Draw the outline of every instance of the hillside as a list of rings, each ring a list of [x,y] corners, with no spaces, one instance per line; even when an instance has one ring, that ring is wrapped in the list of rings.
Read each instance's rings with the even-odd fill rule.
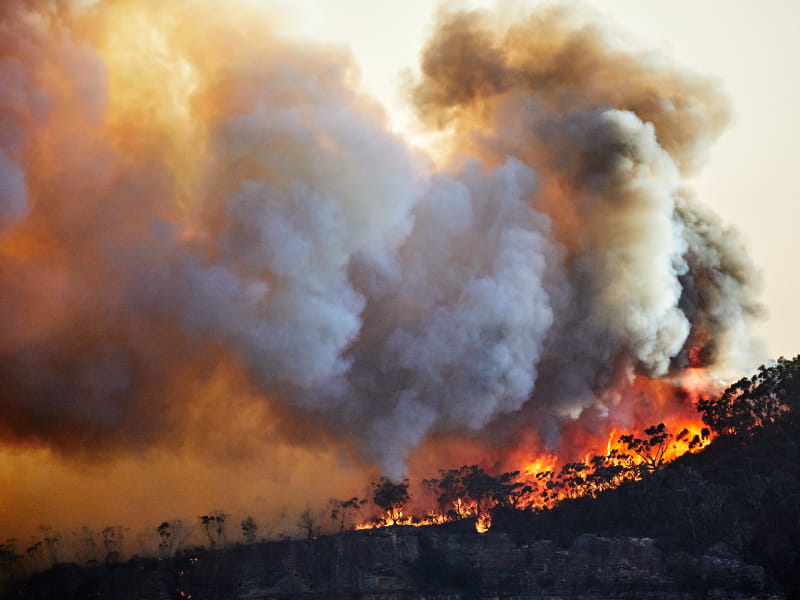
[[[466,519],[439,526],[415,527],[405,526],[346,533],[307,541],[288,540],[242,545],[211,553],[202,549],[166,560],[134,559],[125,564],[88,566],[61,565],[9,586],[9,598],[203,598],[395,598],[399,599],[524,598],[776,598],[800,596],[800,448],[800,422],[797,418],[800,359],[780,362],[730,386],[719,398],[702,400],[703,419],[719,437],[702,452],[688,454],[640,479],[595,496],[562,501],[555,509],[534,512],[496,506],[489,533],[476,534],[473,520]]]
[[[240,598],[326,599],[351,598],[439,599],[486,598],[639,598],[680,599],[705,595],[728,598],[765,597],[766,580],[763,568],[745,564],[720,547],[694,557],[666,553],[651,539],[580,536],[564,549],[552,541],[540,540],[519,544],[507,533],[450,532],[435,528],[394,527],[389,529],[326,537],[314,542],[283,541],[233,548],[223,552],[202,552],[171,561],[132,561],[123,566],[80,568],[66,564],[31,578],[13,597],[35,599],[112,598],[117,600],[185,598],[206,599]]]
[[[533,515],[508,511],[495,515],[495,529],[513,533],[521,541],[540,538],[554,539],[566,543],[582,534],[646,537],[655,539],[665,551],[697,553],[721,543],[743,561],[763,566],[768,574],[794,597],[800,594],[800,434],[800,356],[791,360],[781,359],[771,367],[762,367],[752,378],[743,378],[729,387],[720,397],[700,401],[703,419],[720,437],[700,453],[685,455],[643,479],[593,497],[564,501],[555,509]]]

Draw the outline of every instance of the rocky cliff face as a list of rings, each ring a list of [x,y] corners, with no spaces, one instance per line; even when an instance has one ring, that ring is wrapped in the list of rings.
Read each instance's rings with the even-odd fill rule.
[[[173,561],[132,561],[126,565],[85,568],[63,566],[31,579],[15,597],[36,599],[101,597],[123,600],[182,598],[187,599],[272,599],[455,600],[479,598],[571,600],[624,598],[655,599],[725,598],[730,599],[781,597],[767,592],[764,569],[743,563],[719,545],[700,557],[681,553],[666,556],[649,538],[608,538],[589,535],[580,536],[566,549],[544,540],[518,546],[509,534],[447,533],[433,529],[392,528],[323,538],[312,542],[284,541],[233,548],[223,552],[203,552]]]

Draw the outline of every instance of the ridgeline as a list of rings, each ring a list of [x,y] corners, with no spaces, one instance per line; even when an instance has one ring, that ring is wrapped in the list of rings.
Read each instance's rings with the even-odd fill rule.
[[[790,360],[783,359],[730,386],[722,395],[698,402],[704,423],[718,436],[711,445],[601,493],[563,500],[553,508],[536,512],[499,504],[492,509],[492,529],[486,534],[475,533],[474,517],[435,526],[397,526],[298,540],[251,543],[212,551],[200,549],[158,559],[135,558],[125,563],[87,566],[62,564],[23,579],[7,567],[5,597],[36,600],[48,598],[175,599],[303,598],[424,599],[511,598],[517,599],[662,598],[800,598],[800,356]],[[662,433],[656,426],[642,443],[658,444]]]

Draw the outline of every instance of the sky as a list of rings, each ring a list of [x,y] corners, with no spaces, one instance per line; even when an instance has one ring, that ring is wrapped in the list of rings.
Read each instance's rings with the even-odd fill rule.
[[[800,40],[796,34],[800,21],[800,4],[789,0],[767,0],[763,2],[728,2],[724,0],[674,0],[666,3],[635,0],[598,0],[582,3],[644,48],[663,53],[679,65],[716,80],[732,101],[734,119],[712,149],[709,161],[692,183],[701,201],[711,207],[743,239],[753,260],[762,272],[765,317],[754,331],[763,344],[755,360],[762,362],[782,355],[793,356],[800,352],[800,321],[794,314],[800,299],[800,272],[793,262],[798,197],[793,175],[800,169],[796,141],[800,135],[800,72],[797,68]],[[435,19],[437,3],[424,0],[409,0],[393,4],[365,0],[307,0],[291,4],[308,34],[349,45],[362,70],[364,86],[388,108],[398,130],[410,132],[410,119],[400,91],[407,75],[417,69],[418,55]],[[452,5],[491,9],[497,2],[474,0]],[[523,10],[548,3],[531,0],[506,4]],[[375,28],[374,23],[389,19],[392,28]]]

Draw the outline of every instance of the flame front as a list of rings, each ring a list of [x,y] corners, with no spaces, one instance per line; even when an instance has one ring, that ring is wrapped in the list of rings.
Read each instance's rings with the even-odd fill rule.
[[[476,531],[479,533],[486,533],[490,529],[491,525],[491,515],[488,513],[484,514],[480,514],[477,518],[476,521]]]
[[[586,423],[576,419],[564,428],[564,446],[555,450],[531,443],[502,450],[502,467],[510,470],[508,480],[498,473],[497,465],[485,464],[486,472],[495,472],[494,485],[505,480],[505,491],[491,491],[486,495],[475,499],[475,485],[468,483],[469,477],[485,472],[477,467],[462,467],[458,473],[441,471],[441,480],[426,480],[427,484],[442,482],[451,477],[461,478],[455,487],[438,485],[439,497],[433,510],[429,501],[417,501],[402,518],[395,519],[392,514],[363,523],[357,528],[364,529],[394,525],[436,525],[463,519],[474,519],[477,532],[484,533],[491,527],[491,511],[501,504],[517,509],[538,511],[553,508],[563,500],[596,495],[625,483],[638,480],[689,452],[701,451],[714,437],[704,425],[695,407],[699,397],[721,393],[722,383],[703,369],[690,369],[668,379],[637,378],[620,383],[620,406],[633,411],[611,416],[590,432]],[[486,447],[478,454],[491,457],[492,452]],[[642,404],[636,414],[636,401]],[[426,497],[421,489],[417,495]]]
[[[630,480],[639,478],[644,470],[659,468],[688,452],[697,452],[712,442],[713,436],[704,425],[696,409],[697,398],[720,393],[724,384],[702,369],[690,369],[669,380],[638,377],[632,382],[626,382],[617,406],[626,412],[613,413],[600,425],[594,424],[591,434],[586,423],[578,419],[566,425],[563,434],[566,442],[558,455],[540,447],[531,447],[515,450],[513,456],[527,455],[535,457],[521,468],[507,465],[520,471],[519,481],[528,491],[517,500],[518,506],[535,509],[550,508],[565,498],[596,494]],[[624,441],[625,436],[647,437],[646,429],[664,423],[664,438],[661,443],[644,448],[640,454]],[[601,478],[586,478],[587,473],[595,474],[604,469],[608,476]],[[556,480],[570,478],[569,486]]]

